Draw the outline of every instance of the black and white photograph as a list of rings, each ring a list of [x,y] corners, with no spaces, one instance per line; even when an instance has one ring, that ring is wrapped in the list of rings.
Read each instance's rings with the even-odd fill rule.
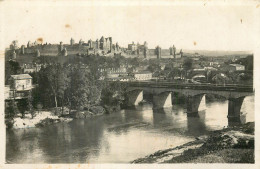
[[[65,168],[70,168],[66,164],[73,164],[79,168],[84,168],[88,165],[103,164],[125,164],[132,166],[154,164],[150,167],[166,164],[174,166],[178,164],[189,164],[190,168],[206,163],[209,169],[216,164],[234,164],[231,168],[247,164],[252,168],[258,168],[259,152],[257,145],[257,120],[259,111],[256,92],[259,80],[258,72],[260,27],[260,1],[216,1],[188,1],[184,3],[179,1],[115,1],[89,1],[0,1],[1,80],[2,84],[1,93],[1,140],[3,167],[28,165],[32,168],[36,168],[37,164],[50,164],[61,165]]]

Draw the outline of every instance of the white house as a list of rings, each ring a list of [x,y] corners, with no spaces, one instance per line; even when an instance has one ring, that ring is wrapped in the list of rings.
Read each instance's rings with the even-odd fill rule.
[[[10,89],[14,90],[19,91],[31,90],[32,88],[32,77],[28,74],[20,74],[18,75],[11,75],[10,80],[9,78]]]
[[[146,80],[151,80],[152,78],[152,73],[148,71],[141,71],[143,72],[138,72],[134,73],[134,79],[139,81]]]

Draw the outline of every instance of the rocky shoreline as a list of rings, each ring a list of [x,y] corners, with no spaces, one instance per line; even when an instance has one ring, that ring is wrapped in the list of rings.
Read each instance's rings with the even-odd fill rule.
[[[198,137],[195,141],[190,142],[177,147],[171,148],[165,150],[161,150],[154,153],[143,158],[140,158],[133,161],[130,163],[255,163],[254,154],[254,122],[249,122],[244,125],[211,132],[209,136]]]
[[[6,120],[6,124],[7,128],[20,129],[27,128],[40,127],[44,127],[44,126],[60,122],[68,122],[74,120],[71,118],[66,118],[55,115],[52,112],[48,111],[40,111],[36,113],[35,114],[33,118],[32,118],[30,114],[25,114],[25,116],[23,118],[19,116],[16,117],[12,119],[8,119]]]
[[[7,129],[8,128],[18,129],[27,128],[38,127],[42,127],[56,123],[63,122],[69,122],[73,120],[74,119],[84,119],[102,115],[107,114],[113,113],[114,112],[120,110],[120,106],[104,106],[106,107],[98,106],[93,106],[91,109],[87,110],[80,111],[72,110],[70,112],[68,108],[64,108],[64,110],[61,110],[61,108],[55,108],[43,111],[39,111],[35,112],[33,119],[29,113],[26,113],[23,118],[22,115],[18,115],[12,119],[6,119],[5,121]]]

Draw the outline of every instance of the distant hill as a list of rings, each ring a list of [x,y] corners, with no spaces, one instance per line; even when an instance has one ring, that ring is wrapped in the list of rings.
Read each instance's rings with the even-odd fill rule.
[[[248,55],[254,53],[250,51],[217,51],[201,50],[195,50],[183,49],[183,52],[186,53],[194,54],[197,53],[200,55],[209,56],[221,56],[236,55]]]

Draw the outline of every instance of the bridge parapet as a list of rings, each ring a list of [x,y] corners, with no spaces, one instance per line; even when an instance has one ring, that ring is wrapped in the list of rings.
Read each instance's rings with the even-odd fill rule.
[[[146,81],[130,81],[128,82],[119,82],[122,83],[126,83],[130,86],[128,87],[140,87],[159,88],[169,88],[182,89],[201,90],[206,90],[223,91],[227,91],[246,92],[250,92],[250,93],[254,92],[253,86],[251,85],[230,84],[221,85],[211,84],[199,84],[181,83],[164,82]]]
[[[194,96],[202,94],[208,94],[219,95],[226,98],[226,99],[233,98],[245,97],[246,96],[254,95],[254,93],[253,86],[230,85],[224,85],[220,86],[212,85],[199,84],[199,85],[184,84],[164,83],[159,83],[144,81],[146,82],[128,82],[129,84],[128,91],[140,89],[138,90],[144,90],[144,92],[152,94],[157,94],[157,95],[164,92],[173,92],[180,93],[186,96]]]
[[[218,95],[223,97],[227,99],[233,98],[237,98],[249,96],[254,95],[254,93],[252,92],[247,92],[229,91],[223,91],[205,90],[201,90],[185,89],[167,88],[160,88],[142,87],[128,87],[127,90],[129,92],[136,90],[143,90],[145,94],[146,93],[147,93],[155,95],[159,95],[160,93],[169,92],[181,93],[183,95],[188,97],[189,96],[194,96],[204,94],[209,94]]]

